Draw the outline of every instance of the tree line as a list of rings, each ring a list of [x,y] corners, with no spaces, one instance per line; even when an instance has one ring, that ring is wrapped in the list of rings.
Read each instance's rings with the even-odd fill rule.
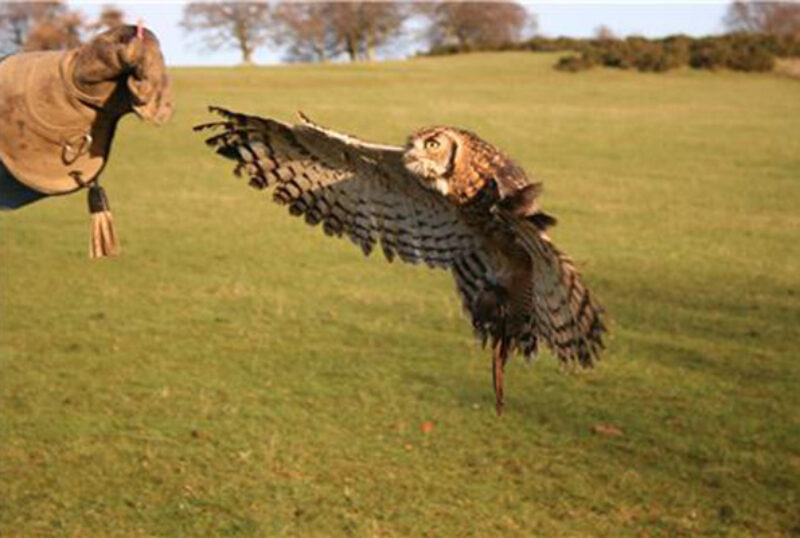
[[[184,6],[181,26],[206,49],[232,48],[238,50],[244,63],[252,63],[256,49],[270,47],[284,51],[284,60],[295,62],[324,62],[343,58],[354,61],[375,59],[379,51],[398,46],[409,36],[424,48],[423,54],[449,54],[483,50],[572,51],[572,55],[561,59],[555,67],[570,71],[587,69],[597,65],[653,71],[661,71],[682,65],[705,68],[724,67],[745,70],[770,70],[776,56],[800,55],[800,4],[789,2],[732,2],[723,21],[729,34],[702,38],[676,36],[660,39],[638,37],[618,38],[608,26],[598,26],[594,39],[530,37],[536,31],[536,16],[516,2],[392,2],[312,2],[278,1],[274,2],[190,2]],[[90,21],[79,11],[70,9],[64,0],[0,3],[0,55],[20,51],[64,49],[76,46],[88,35],[124,23],[125,14],[115,5],[104,5],[97,20]]]
[[[661,72],[684,66],[700,69],[729,69],[743,71],[768,71],[773,69],[778,57],[800,57],[800,3],[778,2],[752,2],[734,1],[728,8],[722,21],[728,33],[697,38],[684,35],[674,35],[663,38],[650,39],[640,36],[617,37],[607,25],[596,27],[594,38],[555,37],[536,36],[520,41],[507,41],[496,46],[465,46],[454,44],[433,46],[426,54],[432,55],[453,54],[476,51],[499,51],[508,50],[542,52],[570,52],[554,65],[555,69],[572,72],[582,71],[598,66],[654,72]]]
[[[195,38],[202,48],[212,50],[227,48],[237,50],[243,63],[252,63],[255,52],[263,46],[283,50],[285,62],[324,62],[343,58],[354,61],[375,59],[379,51],[389,49],[410,35],[425,48],[448,46],[466,47],[488,47],[519,40],[535,30],[535,17],[519,4],[512,2],[310,2],[279,1],[275,2],[189,2],[184,7],[181,25],[186,34]],[[53,1],[0,3],[0,54],[21,51],[63,49],[77,46],[85,34],[124,23],[124,14],[121,9],[112,5],[104,6],[98,21],[90,21],[79,11],[70,9],[64,0]]]
[[[354,61],[375,59],[378,50],[390,48],[405,35],[412,33],[429,48],[452,44],[459,46],[490,46],[521,39],[525,32],[535,30],[535,17],[519,4],[512,2],[324,2],[303,2],[286,1],[273,3],[195,2],[185,5],[182,26],[187,32],[195,34],[208,49],[228,47],[239,49],[243,63],[251,63],[254,49],[267,44],[284,49],[286,61],[321,62],[342,58]]]
[[[682,34],[659,39],[646,39],[635,35],[620,40],[607,28],[598,29],[595,39],[582,41],[569,49],[580,53],[561,58],[555,65],[556,69],[574,72],[589,69],[597,65],[625,69],[636,69],[640,71],[661,72],[683,66],[699,69],[728,69],[742,71],[769,71],[773,69],[778,57],[800,57],[800,4],[781,2],[752,2],[734,1],[729,7],[723,21],[729,33],[723,35],[694,38]],[[528,43],[532,50],[536,48],[537,43]]]
[[[727,69],[742,71],[772,71],[777,57],[800,57],[800,39],[757,33],[736,32],[722,35],[694,38],[684,35],[676,35],[655,39],[632,36],[622,39],[604,40],[600,39],[582,40],[570,46],[567,50],[579,52],[560,58],[554,67],[559,70],[571,72],[583,71],[598,66],[622,69],[635,69],[642,72],[662,72],[681,67],[712,70]],[[553,50],[553,44],[534,40],[526,45],[531,50]]]
[[[72,48],[78,46],[87,34],[93,34],[120,25],[124,23],[124,14],[121,9],[112,5],[104,5],[97,20],[88,20],[82,12],[72,9],[63,0],[51,1],[23,2],[0,2],[0,55],[26,51],[57,50]]]

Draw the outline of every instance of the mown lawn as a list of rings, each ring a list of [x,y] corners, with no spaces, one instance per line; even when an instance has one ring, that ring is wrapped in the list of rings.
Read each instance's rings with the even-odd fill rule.
[[[687,535],[776,536],[800,532],[800,82],[780,76],[682,71],[653,75],[599,69],[575,75],[553,71],[554,56],[506,53],[376,64],[233,69],[174,69],[177,113],[172,124],[157,130],[132,118],[124,119],[104,178],[123,245],[124,255],[108,262],[87,260],[88,222],[83,195],[50,200],[0,217],[0,479],[0,534],[7,536],[664,536]],[[563,372],[548,354],[530,365],[514,361],[508,374],[506,416],[495,418],[488,355],[473,341],[447,273],[362,258],[360,250],[303,225],[231,175],[229,164],[213,156],[189,127],[206,119],[207,103],[290,120],[298,108],[325,125],[381,142],[398,143],[421,125],[452,124],[468,128],[497,144],[546,184],[545,208],[561,219],[553,239],[573,256],[613,318],[610,346],[600,367],[586,373]],[[596,425],[613,425],[622,435],[595,434]]]

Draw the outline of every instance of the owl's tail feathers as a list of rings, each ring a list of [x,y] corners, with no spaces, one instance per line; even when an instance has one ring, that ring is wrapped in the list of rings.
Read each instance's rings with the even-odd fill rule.
[[[513,228],[517,240],[530,256],[532,265],[531,300],[532,305],[530,331],[535,339],[543,340],[557,357],[565,363],[576,363],[584,367],[592,366],[604,348],[603,337],[607,330],[603,320],[604,310],[581,280],[572,260],[556,248],[545,233],[529,221],[504,214],[504,220]]]

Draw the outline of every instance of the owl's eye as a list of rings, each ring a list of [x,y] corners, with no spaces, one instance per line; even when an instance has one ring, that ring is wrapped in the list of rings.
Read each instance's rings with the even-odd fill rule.
[[[434,149],[439,147],[440,143],[434,138],[430,138],[426,140],[425,139],[424,145],[425,149]]]

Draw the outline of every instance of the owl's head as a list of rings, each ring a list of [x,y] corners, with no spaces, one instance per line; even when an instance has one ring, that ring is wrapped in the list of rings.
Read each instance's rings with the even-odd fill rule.
[[[463,136],[458,130],[447,127],[431,127],[419,131],[408,139],[403,157],[404,164],[409,171],[420,179],[422,184],[447,196],[451,193],[450,181],[456,169],[457,164],[460,157],[459,153],[464,143]]]

